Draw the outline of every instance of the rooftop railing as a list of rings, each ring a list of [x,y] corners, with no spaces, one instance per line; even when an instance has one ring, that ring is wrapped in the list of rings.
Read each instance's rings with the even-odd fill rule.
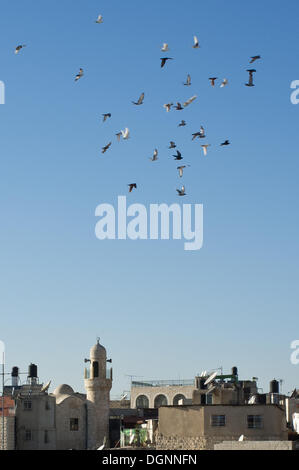
[[[131,387],[157,387],[178,386],[192,386],[196,383],[194,379],[186,380],[177,379],[175,380],[154,380],[136,381],[132,381],[131,385],[133,386]]]

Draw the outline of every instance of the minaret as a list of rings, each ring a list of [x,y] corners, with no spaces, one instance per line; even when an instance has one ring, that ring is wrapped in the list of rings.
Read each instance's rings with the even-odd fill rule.
[[[89,370],[85,368],[84,378],[85,388],[87,393],[88,411],[88,415],[87,419],[88,423],[88,449],[97,448],[109,440],[109,410],[110,392],[112,385],[112,367],[108,376],[106,367],[107,361],[106,349],[100,344],[98,338],[97,344],[90,349],[90,359],[85,361],[90,363]]]

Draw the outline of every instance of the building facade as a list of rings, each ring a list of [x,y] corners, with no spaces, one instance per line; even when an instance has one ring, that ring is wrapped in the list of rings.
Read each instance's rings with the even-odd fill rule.
[[[37,375],[37,366],[33,364],[30,365],[26,384],[20,386],[18,377],[13,376],[12,385],[6,387],[6,400],[10,399],[15,406],[15,416],[5,416],[5,438],[7,442],[6,446],[13,446],[10,442],[14,441],[14,447],[18,450],[71,450],[96,449],[105,443],[109,444],[109,416],[110,390],[112,386],[112,367],[107,371],[107,360],[106,349],[98,342],[90,349],[90,357],[84,361],[91,364],[84,371],[84,381],[86,394],[76,393],[71,386],[64,384],[57,387],[53,393],[48,393],[50,382],[44,386],[40,384]],[[15,433],[8,444],[8,438],[15,429]]]
[[[162,407],[159,410],[159,418],[158,433],[156,439],[156,445],[158,450],[176,450],[180,449],[191,450],[214,450],[214,445],[225,441],[238,441],[242,434],[246,440],[259,441],[282,441],[287,440],[287,429],[284,409],[277,405],[190,405],[192,406]]]
[[[231,373],[227,375],[215,375],[214,379],[210,384],[206,385],[210,375],[205,373],[190,380],[146,381],[132,381],[131,390],[131,408],[158,408],[161,406],[167,406],[183,404],[227,404],[244,404],[248,402],[250,398],[258,392],[256,380],[239,380],[237,367],[233,367]]]
[[[196,379],[191,380],[176,380],[164,381],[149,381],[147,380],[142,382],[133,381],[131,388],[131,408],[159,408],[160,406],[177,405],[181,402],[185,404],[192,402],[192,398],[193,392],[196,388]]]
[[[55,399],[46,392],[41,384],[33,383],[29,383],[21,387],[15,399],[16,407],[16,450],[56,450],[56,412]]]
[[[9,397],[5,396],[0,399],[0,450],[15,450],[15,404],[14,400]]]

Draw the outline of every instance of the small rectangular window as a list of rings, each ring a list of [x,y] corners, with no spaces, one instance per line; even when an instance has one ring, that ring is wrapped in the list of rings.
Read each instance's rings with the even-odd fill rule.
[[[206,396],[206,404],[207,404],[211,405],[213,402],[212,397],[212,393],[208,393]]]
[[[78,431],[79,429],[79,419],[77,418],[71,418],[70,421],[70,431]]]
[[[212,415],[211,424],[214,427],[224,427],[226,424],[226,416],[224,415]]]
[[[30,400],[25,400],[24,403],[24,410],[32,410],[32,401]]]
[[[32,431],[27,429],[25,432],[25,440],[27,441],[31,441],[32,439]]]
[[[46,443],[46,445],[49,441],[48,432],[49,431],[45,430],[44,435],[44,443]]]
[[[261,415],[248,415],[247,418],[247,424],[249,429],[261,429],[263,425],[263,419]]]

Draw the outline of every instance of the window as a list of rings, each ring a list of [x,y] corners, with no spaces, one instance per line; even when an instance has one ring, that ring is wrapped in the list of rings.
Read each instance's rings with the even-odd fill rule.
[[[45,408],[46,410],[50,410],[50,405],[48,401],[48,399],[45,403]]]
[[[249,415],[247,416],[247,420],[248,428],[251,429],[261,429],[263,425],[263,419],[261,415]]]
[[[44,443],[46,443],[46,445],[49,441],[48,432],[46,429],[44,432]]]
[[[70,431],[78,431],[79,429],[79,419],[77,418],[71,418],[70,421]]]
[[[92,363],[93,371],[93,377],[95,378],[99,377],[99,365],[97,361],[95,361]]]
[[[31,441],[32,439],[32,431],[28,429],[25,431],[25,441]]]
[[[24,410],[32,410],[32,401],[30,400],[25,400],[24,403]]]
[[[226,416],[224,415],[212,415],[211,420],[211,425],[215,427],[224,427],[226,424]]]
[[[148,398],[144,395],[141,395],[137,397],[136,402],[136,408],[149,408],[149,402]]]
[[[173,405],[179,405],[179,402],[182,400],[183,405],[184,404],[185,398],[185,396],[181,394],[179,394],[175,396],[173,400]]]
[[[161,395],[156,396],[155,400],[154,401],[154,408],[159,408],[161,406],[167,406],[168,404],[167,398],[166,396],[161,394]]]
[[[206,396],[206,404],[212,405],[211,404],[213,403],[212,396],[213,396],[212,393],[208,393]]]

